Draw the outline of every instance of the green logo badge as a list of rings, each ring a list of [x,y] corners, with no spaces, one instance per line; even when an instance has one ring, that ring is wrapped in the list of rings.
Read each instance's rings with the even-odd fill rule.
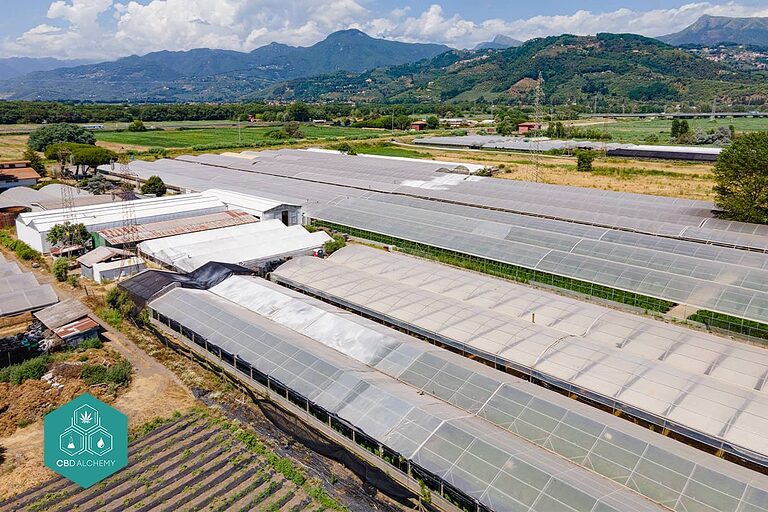
[[[44,421],[44,462],[47,467],[85,488],[89,487],[114,473],[127,465],[128,425],[128,418],[120,412],[90,395],[85,393],[45,416]]]

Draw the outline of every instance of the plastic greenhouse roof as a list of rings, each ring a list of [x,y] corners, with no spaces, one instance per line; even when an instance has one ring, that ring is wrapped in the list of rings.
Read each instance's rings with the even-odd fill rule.
[[[487,259],[610,287],[621,290],[760,322],[768,318],[768,271],[654,250],[530,229],[514,228],[504,224],[482,222],[466,217],[453,216],[440,212],[369,201],[352,199],[338,201],[337,205],[313,208],[311,216],[318,219]]]
[[[280,150],[276,151],[246,152],[252,159],[225,157],[217,155],[185,156],[175,160],[159,160],[155,162],[133,162],[130,167],[142,178],[158,173],[165,181],[188,189],[203,190],[213,187],[253,193],[280,200],[300,200],[309,204],[332,201],[334,197],[358,197],[368,191],[402,194],[443,201],[451,201],[483,208],[491,208],[531,215],[703,242],[768,251],[768,238],[763,234],[745,235],[755,226],[750,224],[720,222],[713,218],[714,205],[710,202],[516,181],[474,177],[447,172],[444,163],[422,160],[371,158],[304,150]],[[540,201],[543,193],[548,201]]]
[[[311,234],[302,226],[298,225],[287,227],[278,220],[270,220],[264,222],[254,223],[174,236],[147,241],[139,244],[141,253],[185,272],[190,272],[210,261],[229,263],[249,263],[313,250],[332,240],[323,230]]]
[[[150,303],[151,308],[172,319],[217,346],[356,426],[377,440],[495,510],[559,510],[620,511],[661,510],[658,506],[621,486],[534,445],[462,410],[435,398],[419,394],[415,389],[357,361],[210,292],[176,288]]]
[[[455,347],[541,378],[569,391],[618,409],[630,410],[634,415],[714,446],[734,453],[747,452],[752,460],[768,466],[768,393],[731,384],[702,372],[695,364],[687,368],[684,360],[674,364],[651,358],[648,353],[623,349],[605,341],[605,336],[573,335],[480,305],[458,300],[452,296],[393,280],[389,275],[374,274],[339,263],[333,257],[329,260],[297,258],[276,269],[272,275],[278,280],[319,292],[369,314],[373,313],[392,323],[440,340]],[[611,334],[610,324],[604,327]],[[613,336],[622,334],[618,328]]]
[[[717,510],[737,510],[742,496],[755,507],[768,506],[768,477],[713,456],[586,405],[431,345],[325,303],[260,279],[233,277],[210,289],[214,293],[408,384],[535,443],[632,489],[672,509],[682,512],[707,506]],[[345,249],[339,255],[356,254]],[[373,261],[376,270],[386,270]]]
[[[18,314],[39,309],[58,302],[58,298],[51,285],[40,285],[31,273],[19,273],[13,272],[0,277],[0,317]]]

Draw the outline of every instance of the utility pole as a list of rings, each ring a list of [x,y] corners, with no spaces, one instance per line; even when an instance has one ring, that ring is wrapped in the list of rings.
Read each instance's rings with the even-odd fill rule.
[[[541,71],[539,73],[535,90],[535,99],[533,119],[538,126],[540,131],[543,125],[544,117],[542,100],[544,99],[544,93],[543,89],[544,81]],[[541,180],[541,159],[540,136],[540,132],[535,138],[531,146],[532,160],[534,170],[533,181],[538,182]]]
[[[127,155],[121,155],[119,162],[120,194],[122,201],[122,225],[124,233],[125,241],[123,249],[129,252],[132,256],[136,256],[136,243],[138,236],[138,228],[136,218],[134,202],[136,198],[134,181],[139,177],[130,169]],[[124,258],[121,273],[128,270],[127,258]]]

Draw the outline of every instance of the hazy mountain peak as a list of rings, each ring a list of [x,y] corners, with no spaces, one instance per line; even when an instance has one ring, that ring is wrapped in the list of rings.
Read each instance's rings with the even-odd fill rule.
[[[660,40],[673,45],[684,45],[688,44],[699,45],[714,45],[720,43],[734,43],[759,46],[768,46],[768,18],[753,17],[741,18],[707,15],[703,15],[694,23],[680,32],[659,37]]]
[[[523,44],[522,42],[518,40],[508,36],[498,34],[491,41],[483,43],[478,44],[473,50],[498,49],[504,49],[513,47],[517,47]]]

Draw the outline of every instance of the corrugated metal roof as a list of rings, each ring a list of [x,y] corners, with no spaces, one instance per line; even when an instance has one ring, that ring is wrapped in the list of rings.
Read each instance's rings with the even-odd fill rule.
[[[116,257],[125,256],[131,256],[129,252],[121,249],[103,246],[100,246],[79,257],[76,261],[80,264],[90,267],[97,263],[100,263]]]
[[[249,214],[238,210],[232,210],[211,214],[164,221],[135,226],[133,233],[129,233],[126,227],[120,227],[103,230],[98,233],[110,244],[123,244],[129,242],[139,242],[159,238],[227,227],[257,222],[256,218]]]
[[[78,320],[54,329],[52,329],[55,334],[64,340],[98,328],[100,325],[90,318],[83,318]]]
[[[203,192],[202,195],[208,197],[214,197],[220,200],[226,204],[231,208],[235,208],[253,213],[258,216],[267,211],[284,206],[291,206],[298,207],[299,205],[282,202],[267,198],[236,192],[218,189],[210,189]]]
[[[34,316],[44,324],[48,329],[54,329],[81,319],[89,315],[90,310],[79,301],[74,299],[68,299],[59,303],[36,312]]]
[[[8,168],[0,169],[0,181],[12,182],[18,180],[39,179],[40,175],[32,168],[27,167],[25,168]]]

